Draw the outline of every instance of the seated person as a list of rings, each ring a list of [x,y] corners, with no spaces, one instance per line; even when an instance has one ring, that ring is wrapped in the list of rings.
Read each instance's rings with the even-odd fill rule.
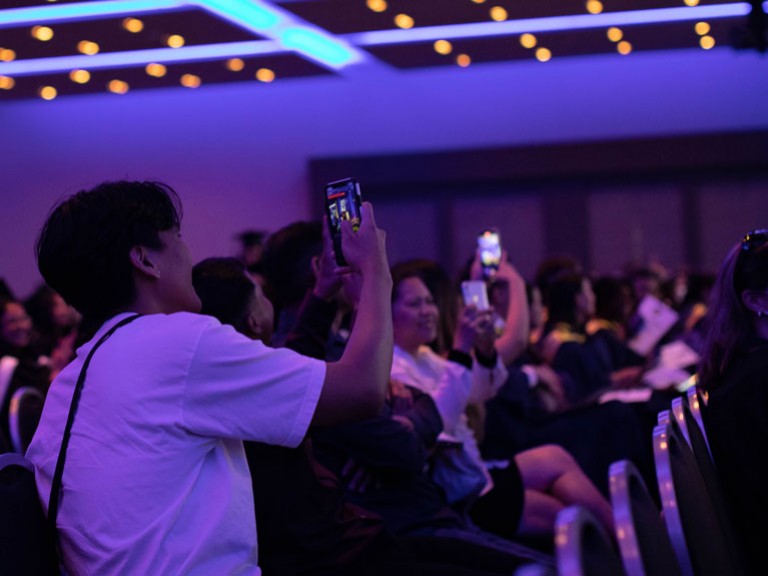
[[[377,229],[370,204],[363,207],[363,221],[356,234],[349,225],[341,225],[346,259],[362,276],[361,302],[365,305],[342,358],[332,365],[290,351],[270,349],[199,313],[200,301],[192,286],[192,265],[187,245],[181,235],[181,204],[174,190],[157,182],[108,182],[65,199],[49,215],[36,244],[37,264],[45,281],[82,314],[85,322],[98,327],[94,339],[138,313],[133,322],[118,329],[95,353],[85,374],[83,362],[96,340],[79,347],[77,357],[52,381],[41,422],[26,456],[35,464],[38,493],[46,509],[60,450],[66,454],[56,527],[65,571],[75,574],[260,574],[252,489],[242,439],[288,446],[299,446],[310,424],[335,424],[378,414],[386,389],[392,346],[388,296],[391,285],[382,232]],[[81,372],[85,377],[67,449],[61,446],[75,388]],[[363,382],[357,377],[364,369],[368,377]]]

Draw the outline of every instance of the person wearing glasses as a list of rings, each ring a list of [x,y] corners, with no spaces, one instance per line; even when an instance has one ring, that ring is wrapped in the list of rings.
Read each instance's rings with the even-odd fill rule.
[[[768,440],[768,328],[768,229],[749,232],[741,242],[733,247],[722,264],[713,290],[705,328],[702,358],[698,372],[698,388],[704,400],[702,410],[712,454],[721,480],[724,496],[729,507],[738,539],[743,545],[749,574],[764,574],[767,563],[764,554],[764,538],[759,526],[763,524],[768,513],[768,491],[764,490],[768,466],[765,457]]]

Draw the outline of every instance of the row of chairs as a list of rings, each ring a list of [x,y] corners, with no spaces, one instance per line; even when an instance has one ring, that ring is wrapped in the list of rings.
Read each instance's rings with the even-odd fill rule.
[[[28,386],[23,386],[14,391],[10,398],[8,414],[8,425],[10,448],[14,453],[24,455],[31,441],[40,419],[44,403],[44,396],[38,389]]]
[[[609,470],[610,491],[618,549],[599,523],[585,510],[579,507],[571,507],[562,511],[557,518],[555,542],[556,546],[557,570],[540,567],[523,567],[515,576],[720,576],[724,574],[738,576],[744,573],[739,547],[731,525],[701,416],[701,400],[695,388],[691,388],[686,396],[674,399],[670,410],[663,410],[658,417],[658,423],[653,432],[653,445],[656,473],[662,507],[660,512],[643,479],[633,464],[626,460],[614,463]]]

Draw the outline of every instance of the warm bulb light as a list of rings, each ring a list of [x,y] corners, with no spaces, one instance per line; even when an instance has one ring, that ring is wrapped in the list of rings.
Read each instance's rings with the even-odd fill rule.
[[[198,88],[201,84],[201,80],[199,76],[191,74],[184,74],[180,79],[181,85],[188,88]]]
[[[0,89],[7,90],[11,90],[15,85],[15,81],[12,77],[0,75]]]
[[[178,48],[184,46],[186,40],[180,35],[169,35],[166,41],[167,45],[172,48]]]
[[[490,9],[490,15],[491,19],[495,21],[500,22],[507,20],[508,16],[507,10],[500,6],[496,6]]]
[[[162,64],[156,63],[148,63],[145,68],[145,72],[149,75],[158,78],[165,76],[167,72],[166,66]]]
[[[536,46],[537,42],[535,35],[528,33],[524,33],[520,38],[520,44],[525,48],[530,49]]]
[[[0,48],[0,61],[6,62],[10,62],[16,59],[16,54],[14,50],[10,49]]]
[[[437,40],[434,44],[434,49],[438,54],[445,55],[450,54],[453,48],[451,43],[446,40]]]
[[[87,70],[78,69],[76,70],[72,70],[69,74],[70,80],[76,83],[81,84],[85,84],[90,80],[91,76]]]
[[[86,55],[93,55],[98,53],[100,48],[97,43],[91,41],[83,40],[78,43],[77,47],[78,51]]]
[[[619,28],[615,27],[608,28],[607,35],[608,39],[613,42],[618,42],[622,40],[623,36],[623,32]]]
[[[118,94],[124,94],[128,92],[129,88],[128,84],[125,82],[120,80],[114,79],[109,82],[107,87],[109,91]]]
[[[685,5],[690,7],[694,7],[698,5],[699,5],[699,0],[684,0]]]
[[[367,0],[367,7],[371,10],[375,12],[382,12],[386,11],[387,7],[387,2],[384,0]]]
[[[550,61],[552,55],[551,51],[546,48],[542,47],[537,49],[535,54],[537,59],[542,62]]]
[[[125,30],[132,33],[136,33],[140,32],[144,29],[144,25],[142,21],[138,19],[128,17],[130,18],[126,18],[122,21],[122,25]]]
[[[471,1],[477,4],[481,4],[485,2],[485,0],[473,0]]]
[[[707,22],[698,22],[695,26],[695,30],[698,35],[703,36],[709,34],[711,27]]]
[[[272,82],[275,78],[275,73],[271,70],[267,68],[262,68],[257,71],[255,76],[259,81],[267,83]]]
[[[457,64],[461,67],[468,67],[471,63],[471,58],[466,54],[461,54],[457,56],[456,60]]]
[[[226,65],[227,69],[234,72],[238,72],[243,70],[245,65],[243,60],[239,58],[232,58],[226,61]]]
[[[603,3],[598,0],[589,0],[586,4],[587,11],[591,14],[598,14],[602,13],[603,9]]]
[[[53,31],[50,27],[44,26],[34,26],[31,30],[31,35],[36,39],[42,41],[48,41],[52,39],[54,35]]]
[[[57,95],[57,90],[52,86],[42,86],[38,91],[39,96],[45,100],[53,100]]]
[[[700,37],[700,45],[702,49],[708,50],[714,47],[716,43],[714,37],[707,35]]]
[[[409,29],[414,26],[414,22],[413,18],[406,14],[397,14],[394,19],[395,25],[403,29]]]
[[[622,41],[617,44],[617,51],[622,55],[628,55],[632,50],[632,44],[627,41]]]

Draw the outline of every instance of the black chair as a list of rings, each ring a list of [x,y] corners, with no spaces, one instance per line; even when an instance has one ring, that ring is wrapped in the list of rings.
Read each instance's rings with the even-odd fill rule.
[[[657,478],[665,522],[672,545],[684,576],[719,576],[725,574],[736,576],[743,573],[739,558],[732,553],[727,543],[733,536],[729,531],[729,527],[722,522],[713,503],[707,486],[694,455],[675,422],[671,421],[655,427],[653,434],[653,446]]]
[[[19,454],[7,453],[0,455],[0,540],[0,566],[4,575],[24,575],[33,576],[59,574],[58,561],[55,556],[52,536],[47,529],[46,521],[39,503],[34,477],[34,466]]]
[[[660,513],[642,477],[634,465],[628,459],[612,463],[609,470],[609,485],[615,528],[623,565],[628,576],[651,576],[655,575],[680,576],[681,571],[668,534]]]
[[[601,525],[587,510],[580,506],[570,506],[559,513],[556,520],[555,533],[556,554],[558,573],[562,576],[623,576],[624,572],[621,561],[613,543]]]
[[[44,401],[42,393],[34,387],[25,386],[17,389],[11,397],[9,408],[9,429],[13,451],[21,455],[25,453],[37,428],[42,412]]]

